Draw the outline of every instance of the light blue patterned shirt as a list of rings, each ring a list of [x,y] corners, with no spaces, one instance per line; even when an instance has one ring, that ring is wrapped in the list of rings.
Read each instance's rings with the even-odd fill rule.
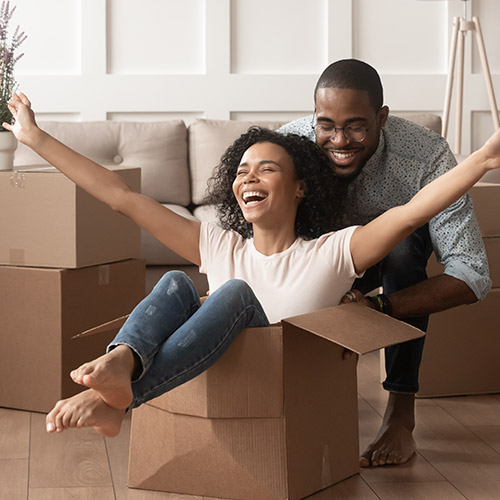
[[[355,179],[349,185],[346,204],[346,216],[345,221],[347,225],[365,224],[392,207],[406,203],[424,186],[456,165],[456,161],[447,143],[439,134],[404,119],[390,115],[385,126],[381,131],[378,148]],[[474,212],[470,195],[466,195],[429,221],[429,232],[437,260],[444,265],[444,273],[462,280],[472,289],[479,300],[483,300],[491,287],[491,283],[485,249]],[[282,133],[294,133],[305,136],[315,142],[315,134],[312,125],[312,115],[289,123],[277,130]]]

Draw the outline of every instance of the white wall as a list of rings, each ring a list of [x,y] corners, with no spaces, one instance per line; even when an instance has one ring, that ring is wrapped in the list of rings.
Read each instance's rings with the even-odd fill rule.
[[[452,18],[463,14],[463,1],[383,0],[140,0],[11,0],[18,7],[12,22],[20,25],[30,35],[22,47],[25,55],[18,63],[16,74],[22,89],[30,96],[41,119],[82,120],[161,120],[180,117],[189,122],[196,118],[290,119],[310,113],[313,107],[312,92],[318,76],[329,63],[339,58],[354,57],[367,61],[379,70],[385,87],[386,103],[395,111],[422,111],[441,112],[443,106]],[[466,43],[463,153],[478,147],[493,130],[485,84],[473,35],[468,34]],[[500,2],[496,0],[473,0],[472,14],[480,16],[497,98],[500,102]]]

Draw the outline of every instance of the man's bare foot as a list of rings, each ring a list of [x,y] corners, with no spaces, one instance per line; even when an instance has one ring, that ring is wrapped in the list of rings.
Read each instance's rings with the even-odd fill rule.
[[[124,345],[119,345],[108,353],[90,362],[84,364],[77,369],[72,371],[70,375],[74,382],[92,389],[98,392],[106,404],[115,409],[125,409],[129,407],[133,399],[131,384],[131,378],[135,368],[135,361],[133,353],[131,349]]]
[[[107,405],[96,391],[89,389],[78,394],[68,399],[59,401],[51,412],[46,416],[46,428],[48,433],[61,432],[70,428],[77,428],[92,427],[99,433],[108,437],[114,437],[119,433],[122,421],[125,415],[125,410],[115,409]]]
[[[412,435],[415,424],[414,407],[415,409],[415,399],[414,395],[401,394],[390,393],[386,410],[380,430],[375,439],[366,449],[360,457],[360,467],[379,466],[393,464],[401,464],[406,462],[412,457],[416,450],[416,444]]]

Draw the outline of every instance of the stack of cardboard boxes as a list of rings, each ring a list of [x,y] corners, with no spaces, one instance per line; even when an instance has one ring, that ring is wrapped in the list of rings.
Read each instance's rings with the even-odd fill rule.
[[[48,412],[57,400],[78,393],[82,388],[71,381],[69,372],[84,362],[103,354],[110,336],[70,340],[77,333],[129,312],[144,296],[145,266],[140,257],[140,230],[134,223],[84,192],[52,167],[0,172],[0,406],[33,411]],[[135,190],[140,191],[140,168],[118,168],[114,170]]]
[[[431,315],[425,345],[420,373],[420,389],[418,395],[422,397],[495,393],[500,392],[500,371],[497,364],[500,357],[499,327],[500,309],[500,184],[494,183],[479,182],[469,191],[474,203],[474,208],[486,249],[493,288],[484,301],[469,305],[465,305]],[[428,266],[429,277],[442,273],[442,268],[433,257]]]

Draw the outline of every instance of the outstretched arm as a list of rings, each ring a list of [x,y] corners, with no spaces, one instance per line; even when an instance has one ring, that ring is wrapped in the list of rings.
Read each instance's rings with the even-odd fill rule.
[[[356,272],[362,272],[381,260],[401,241],[451,204],[468,191],[486,172],[500,167],[500,128],[490,138],[483,147],[471,155],[450,171],[436,179],[422,189],[405,205],[394,207],[364,226],[357,228],[351,239],[351,252]]]
[[[37,126],[30,102],[24,94],[14,94],[8,106],[16,121],[14,125],[4,123],[3,127],[13,132],[18,140],[32,149],[88,193],[108,205],[116,211],[129,217],[168,247],[194,264],[200,265],[199,244],[200,223],[180,216],[150,198],[131,190],[120,176],[72,150],[42,130]]]

